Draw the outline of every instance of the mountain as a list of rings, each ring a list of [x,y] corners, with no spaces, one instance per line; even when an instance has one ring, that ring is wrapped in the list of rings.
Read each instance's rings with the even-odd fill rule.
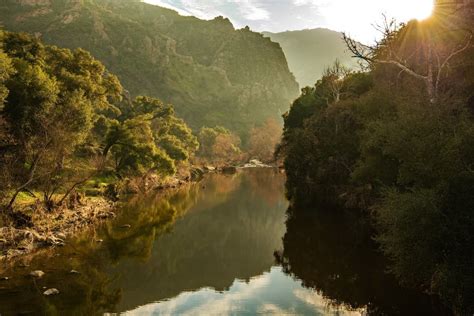
[[[223,125],[245,137],[249,129],[270,117],[278,117],[289,108],[290,103],[298,94],[298,86],[293,75],[289,71],[285,56],[279,44],[273,42],[259,33],[252,32],[247,28],[236,30],[228,19],[218,17],[210,21],[180,15],[174,11],[135,0],[0,0],[0,23],[6,30],[31,32],[46,43],[71,48],[84,48],[104,63],[109,70],[117,75],[131,95],[147,95],[160,98],[165,102],[173,104],[178,114],[182,117],[195,129],[205,126]]]
[[[273,41],[278,42],[282,47],[288,61],[289,68],[294,74],[301,87],[309,86],[313,86],[318,79],[322,76],[324,69],[338,59],[345,65],[351,67],[356,67],[357,63],[351,56],[346,47],[342,39],[342,34],[338,32],[321,28],[296,31],[290,31],[278,33],[263,32],[264,36],[268,37]]]

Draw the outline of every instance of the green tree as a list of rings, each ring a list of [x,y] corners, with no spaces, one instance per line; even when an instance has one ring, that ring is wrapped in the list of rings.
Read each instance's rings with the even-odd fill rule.
[[[241,153],[240,146],[241,141],[239,137],[233,134],[228,130],[220,126],[217,126],[213,128],[205,127],[201,128],[198,137],[200,148],[198,156],[208,161],[221,163],[230,162],[238,159],[239,154]]]
[[[156,145],[151,126],[151,114],[137,116],[126,120],[122,123],[115,122],[110,129],[106,139],[106,145],[104,151],[104,155],[106,158],[110,150],[112,153],[115,171],[121,176],[132,175],[136,174],[141,175],[153,169],[164,175],[169,175],[175,173],[175,166],[173,160],[164,151],[159,149]]]
[[[62,189],[67,175],[74,174],[70,159],[77,147],[85,142],[94,123],[97,113],[112,106],[108,99],[119,98],[121,89],[116,77],[107,73],[104,67],[89,54],[81,50],[71,51],[43,45],[37,40],[25,34],[5,33],[3,39],[4,52],[11,58],[15,72],[6,82],[6,86],[9,91],[3,113],[17,144],[15,149],[16,158],[14,172],[16,187],[9,203],[9,208],[13,205],[18,193],[33,185],[42,190],[46,204],[51,208],[54,204],[52,199],[55,193]]]

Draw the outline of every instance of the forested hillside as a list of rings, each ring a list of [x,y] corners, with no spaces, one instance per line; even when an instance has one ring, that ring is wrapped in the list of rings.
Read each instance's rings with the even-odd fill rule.
[[[362,47],[350,38],[345,39],[353,54],[369,66],[368,72],[349,72],[335,64],[314,88],[306,88],[285,117],[285,129],[282,147],[288,178],[287,186],[289,195],[297,201],[311,196],[320,202],[367,210],[377,229],[377,240],[382,250],[391,260],[391,270],[403,283],[437,295],[459,315],[473,314],[474,308],[473,252],[474,224],[472,213],[474,205],[474,93],[474,55],[472,13],[473,7],[465,7],[458,11],[437,10],[432,18],[421,22],[413,21],[403,26],[388,20],[383,29],[385,37],[372,47]]]
[[[279,45],[247,29],[235,30],[229,20],[219,17],[211,21],[205,21],[192,17],[184,17],[171,10],[143,3],[138,0],[1,0],[0,5],[0,22],[6,30],[30,32],[47,43],[69,48],[82,48],[88,50],[110,70],[118,76],[124,87],[132,96],[147,95],[158,98],[174,105],[178,114],[195,129],[205,126],[221,125],[245,137],[251,128],[271,117],[277,117],[287,110],[289,104],[297,96],[298,86],[289,70],[283,53]]]
[[[321,77],[326,67],[336,59],[340,60],[342,64],[348,67],[354,67],[358,66],[356,61],[352,58],[350,53],[342,40],[342,34],[338,32],[326,29],[319,28],[297,31],[290,31],[278,33],[263,32],[265,36],[280,44],[286,56],[290,70],[292,71],[301,87],[312,86],[316,83],[317,79]]]

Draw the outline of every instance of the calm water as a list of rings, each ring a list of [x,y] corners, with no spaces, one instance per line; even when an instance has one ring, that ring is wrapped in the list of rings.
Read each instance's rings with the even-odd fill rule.
[[[9,276],[9,281],[0,281],[0,315],[15,315],[21,313],[61,315],[89,315],[109,313],[122,313],[126,315],[243,315],[247,314],[346,315],[429,315],[444,314],[432,298],[399,287],[390,275],[383,273],[386,269],[384,260],[375,250],[368,223],[359,217],[334,210],[319,210],[318,215],[310,207],[300,210],[290,209],[284,194],[284,176],[273,170],[261,169],[244,171],[232,176],[211,175],[200,183],[160,196],[141,198],[128,202],[116,219],[94,230],[87,231],[63,248],[43,253],[31,260],[26,259],[13,268],[1,271],[0,276]],[[47,273],[41,280],[33,280],[27,276],[30,271],[39,269]],[[45,298],[41,292],[52,287],[59,289],[60,295]],[[81,274],[70,274],[71,269],[77,270]],[[122,228],[126,223],[132,228]]]

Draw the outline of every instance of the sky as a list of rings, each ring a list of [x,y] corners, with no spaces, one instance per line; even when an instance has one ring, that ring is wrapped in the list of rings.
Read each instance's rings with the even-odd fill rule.
[[[182,15],[191,15],[203,19],[211,19],[217,16],[224,16],[229,18],[237,29],[248,25],[254,31],[263,31],[278,32],[322,27],[346,32],[360,41],[369,42],[378,37],[372,26],[382,20],[382,13],[401,22],[405,22],[414,18],[422,19],[427,17],[431,12],[434,0],[143,0],[149,3],[158,5],[176,10]]]
[[[204,288],[194,292],[184,292],[171,299],[142,306],[128,312],[122,313],[126,316],[157,315],[230,315],[236,314],[263,315],[301,315],[310,314],[321,315],[325,314],[347,316],[360,316],[366,313],[365,309],[357,310],[349,310],[344,306],[331,306],[328,300],[315,291],[303,287],[301,283],[283,272],[281,267],[274,267],[268,272],[247,281],[235,280],[228,290],[219,292],[209,288]]]

